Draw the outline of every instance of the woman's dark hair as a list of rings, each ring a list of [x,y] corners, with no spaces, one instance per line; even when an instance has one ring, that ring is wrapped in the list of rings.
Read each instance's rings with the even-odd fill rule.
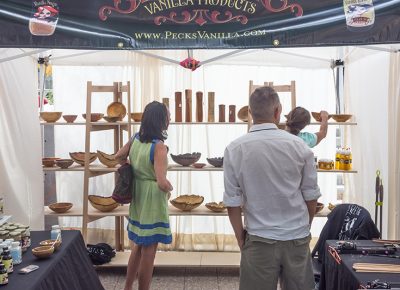
[[[147,143],[152,142],[153,139],[158,139],[163,141],[166,139],[163,135],[162,132],[168,128],[169,122],[169,116],[167,108],[164,104],[154,101],[146,105],[142,118],[139,133],[139,138],[142,143]]]
[[[300,107],[296,107],[290,112],[289,113],[287,117],[286,126],[288,130],[291,134],[298,135],[303,128],[310,124],[311,118],[309,111],[304,108]]]

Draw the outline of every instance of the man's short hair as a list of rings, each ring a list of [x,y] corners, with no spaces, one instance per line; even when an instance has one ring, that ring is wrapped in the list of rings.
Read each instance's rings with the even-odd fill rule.
[[[252,116],[254,120],[269,119],[273,118],[275,110],[279,106],[280,102],[278,95],[272,87],[266,86],[258,88],[251,94],[250,99],[250,107]]]

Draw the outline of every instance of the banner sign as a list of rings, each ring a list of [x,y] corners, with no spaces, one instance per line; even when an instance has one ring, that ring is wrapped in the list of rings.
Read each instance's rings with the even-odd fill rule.
[[[216,48],[257,48],[280,47],[348,45],[356,45],[400,42],[400,0],[249,0],[0,0],[0,47],[27,47],[93,49],[143,49]]]

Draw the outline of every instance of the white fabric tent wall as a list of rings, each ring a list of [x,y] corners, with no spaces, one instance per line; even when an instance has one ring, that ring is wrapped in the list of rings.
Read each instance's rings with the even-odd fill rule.
[[[25,57],[0,63],[0,194],[5,200],[5,214],[13,215],[13,221],[30,225],[32,229],[38,230],[43,228],[44,221],[43,216],[43,176],[41,162],[41,145],[40,128],[38,118],[38,102],[37,89],[38,85],[36,57]],[[4,57],[13,57],[16,53],[15,49],[1,49],[0,54]]]
[[[389,141],[388,139],[389,145],[388,149],[389,155],[389,174],[388,197],[389,201],[388,214],[389,217],[388,222],[388,238],[393,239],[400,238],[400,179],[400,153],[399,149],[400,139],[400,52],[395,53],[391,53],[390,60],[389,89],[388,115],[389,119],[389,129],[388,133]]]
[[[375,210],[375,184],[376,170],[379,169],[381,178],[383,178],[383,183],[386,190],[384,197],[383,226],[383,238],[387,237],[388,205],[388,197],[387,190],[389,169],[388,168],[389,161],[388,148],[388,128],[389,124],[388,113],[388,88],[390,53],[386,52],[372,51],[361,48],[357,48],[349,53],[345,61],[345,94],[346,112],[354,114],[358,125],[355,127],[347,127],[346,141],[346,145],[352,148],[353,158],[353,166],[358,170],[358,174],[350,175],[346,175],[346,201],[359,204],[368,209],[373,219]]]

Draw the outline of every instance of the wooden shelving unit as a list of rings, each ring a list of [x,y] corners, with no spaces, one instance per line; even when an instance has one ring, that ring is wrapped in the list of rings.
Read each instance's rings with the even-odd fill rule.
[[[74,165],[67,169],[62,169],[57,167],[43,168],[44,172],[61,172],[65,171],[74,172],[84,172],[83,207],[74,207],[68,212],[61,214],[54,213],[46,206],[44,210],[46,216],[73,217],[83,217],[83,234],[86,240],[88,223],[104,217],[115,217],[116,233],[115,241],[117,250],[123,250],[124,230],[124,218],[129,215],[129,205],[121,206],[110,212],[101,212],[88,205],[89,178],[110,173],[116,173],[118,168],[108,168],[102,165],[91,164],[89,165],[87,161],[85,166]],[[116,83],[112,86],[92,86],[91,82],[88,82],[87,101],[86,115],[90,115],[91,109],[91,98],[93,93],[110,92],[114,92],[114,101],[120,101],[122,92],[128,92],[128,121],[123,121],[111,123],[102,121],[96,122],[90,122],[89,119],[84,122],[79,121],[72,123],[61,122],[51,123],[41,122],[41,126],[86,126],[86,141],[85,145],[86,159],[89,159],[90,139],[90,133],[93,132],[107,130],[114,130],[114,137],[115,153],[122,145],[122,130],[127,130],[131,136],[132,127],[140,125],[140,122],[131,122],[129,115],[130,111],[129,81],[126,87]],[[156,256],[155,265],[159,267],[176,266],[185,266],[200,267],[204,266],[213,267],[237,267],[240,263],[240,253],[236,252],[183,252],[175,251],[173,252],[158,252]],[[169,215],[174,216],[227,217],[227,211],[218,213],[209,210],[203,205],[187,213],[177,209],[169,204]],[[218,168],[208,165],[203,168],[185,167],[173,164],[168,165],[168,172],[223,172],[223,168]],[[249,126],[248,122],[171,122],[170,125],[177,126],[190,126],[194,125],[199,126],[221,126],[242,125]],[[100,267],[126,267],[131,252],[118,252],[115,258],[109,263]],[[291,93],[292,108],[296,105],[295,84],[293,81],[289,86],[275,86],[276,90]],[[350,174],[358,172],[355,170],[348,171],[340,170],[318,170],[318,172],[339,174],[348,173]],[[333,126],[353,126],[358,124],[354,122],[329,122],[328,125]],[[316,214],[316,217],[325,217],[331,212],[326,206],[322,211]],[[257,87],[251,81],[250,86],[250,93]],[[309,125],[320,125],[320,122],[314,122]],[[266,82],[265,85],[273,85],[273,83]]]

